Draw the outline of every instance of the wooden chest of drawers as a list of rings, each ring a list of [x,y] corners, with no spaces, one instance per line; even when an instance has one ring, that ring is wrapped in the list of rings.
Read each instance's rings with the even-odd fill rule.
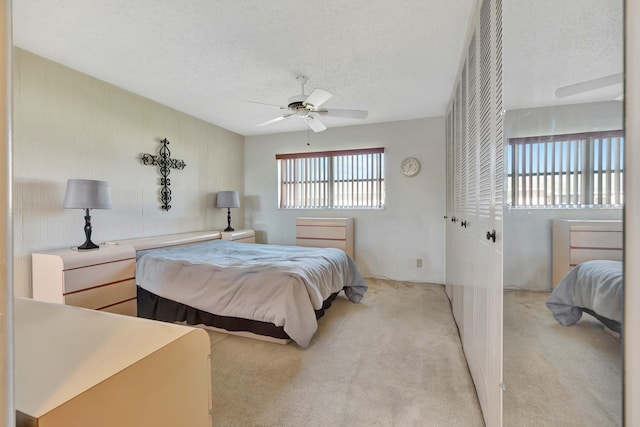
[[[207,333],[200,329],[124,316],[119,316],[57,304],[46,303],[24,298],[16,298],[14,303],[15,371],[15,402],[17,427],[67,427],[74,426],[113,427],[176,426],[211,427],[211,381],[210,342]]]
[[[296,245],[300,246],[319,247],[328,247],[341,249],[347,253],[353,260],[354,256],[354,243],[353,218],[323,218],[301,217],[296,219]]]
[[[230,232],[222,232],[220,237],[224,240],[234,241],[244,243],[255,243],[255,231],[251,229],[246,229],[244,230],[238,230]]]
[[[32,254],[33,298],[42,301],[59,303],[92,309],[136,316],[135,250],[132,246],[116,245],[113,246],[102,246],[97,250],[90,251],[64,250]]]

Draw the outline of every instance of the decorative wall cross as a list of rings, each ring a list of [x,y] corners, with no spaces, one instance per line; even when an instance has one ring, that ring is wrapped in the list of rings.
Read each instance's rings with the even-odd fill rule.
[[[171,169],[176,169],[181,170],[185,168],[186,164],[183,160],[170,158],[171,153],[168,147],[170,142],[165,138],[159,142],[163,145],[159,149],[159,155],[154,155],[145,153],[141,155],[141,160],[144,165],[150,165],[159,166],[159,171],[161,175],[160,184],[162,187],[160,190],[160,197],[162,204],[161,209],[167,211],[172,208],[169,203],[171,200],[170,180],[168,177]]]

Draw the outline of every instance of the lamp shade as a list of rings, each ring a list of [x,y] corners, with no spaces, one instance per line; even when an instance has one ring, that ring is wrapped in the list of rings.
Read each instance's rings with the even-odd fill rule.
[[[217,193],[217,200],[216,204],[218,208],[240,208],[239,196],[237,191],[221,191]]]
[[[111,209],[112,202],[110,184],[104,181],[81,179],[69,179],[67,182],[63,207],[74,209]]]

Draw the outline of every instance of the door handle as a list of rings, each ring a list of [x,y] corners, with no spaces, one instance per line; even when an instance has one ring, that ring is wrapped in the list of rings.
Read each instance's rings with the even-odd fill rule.
[[[495,229],[490,232],[488,230],[486,233],[486,239],[488,240],[492,240],[494,243],[496,240],[496,233]]]

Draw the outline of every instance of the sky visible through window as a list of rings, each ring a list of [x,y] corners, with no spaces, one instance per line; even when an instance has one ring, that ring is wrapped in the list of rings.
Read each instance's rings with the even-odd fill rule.
[[[564,135],[558,138],[550,137],[515,138],[510,140],[506,148],[507,152],[508,197],[512,206],[550,206],[557,205],[590,206],[598,205],[617,206],[622,205],[623,191],[622,187],[624,168],[624,139],[621,131],[579,134],[574,137]]]
[[[524,164],[524,174],[535,173],[553,172],[557,173],[571,171],[582,172],[582,144],[576,140],[572,141],[551,142],[531,144],[524,150],[519,150],[519,156],[517,160],[520,165]],[[593,170],[597,171],[617,168],[623,171],[624,153],[624,139],[620,138],[619,156],[611,156],[609,161],[609,156],[606,150],[608,144],[601,139],[594,139],[594,151]],[[510,143],[507,147],[507,174],[513,175],[513,154],[514,146]],[[577,152],[577,157],[570,155],[575,148]],[[557,159],[563,159],[562,163]],[[519,173],[523,172],[520,168]],[[554,156],[556,160],[554,165]]]

